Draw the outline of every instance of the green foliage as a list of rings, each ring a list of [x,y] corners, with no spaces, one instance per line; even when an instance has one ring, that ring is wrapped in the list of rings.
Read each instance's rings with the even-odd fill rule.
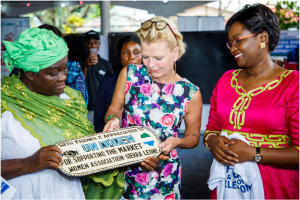
[[[31,27],[37,27],[38,25],[36,18],[38,18],[42,23],[51,25],[55,26],[60,29],[61,33],[76,33],[76,28],[81,27],[85,22],[90,20],[101,16],[101,11],[100,4],[87,4],[85,5],[73,5],[62,8],[62,7],[53,8],[23,15],[25,17],[29,17],[30,21]]]
[[[295,28],[299,29],[299,6],[298,6],[296,1],[278,1],[276,5],[275,4],[276,9],[275,13],[279,19],[279,22],[281,30],[286,30],[289,28]]]

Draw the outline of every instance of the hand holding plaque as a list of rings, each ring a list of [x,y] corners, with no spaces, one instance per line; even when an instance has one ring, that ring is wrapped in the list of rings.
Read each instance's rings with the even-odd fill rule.
[[[160,140],[156,134],[146,127],[138,126],[133,127],[124,128],[108,132],[104,132],[70,140],[68,140],[56,143],[55,146],[59,147],[63,152],[62,157],[63,161],[59,169],[63,173],[70,176],[76,176],[74,177],[84,176],[112,169],[123,167],[142,162],[145,159],[149,157],[158,157],[162,151],[158,146]]]

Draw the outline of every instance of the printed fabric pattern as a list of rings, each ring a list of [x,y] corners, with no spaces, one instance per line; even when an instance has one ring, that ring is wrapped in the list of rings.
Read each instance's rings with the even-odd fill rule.
[[[127,79],[125,91],[125,105],[122,122],[122,127],[135,126],[144,126],[149,128],[157,134],[162,142],[166,140],[169,136],[177,137],[179,133],[179,127],[186,113],[186,110],[190,100],[199,88],[184,78],[181,80],[172,84],[161,84],[153,81],[145,66],[141,65],[129,65],[127,69]],[[180,199],[181,175],[181,165],[177,152],[174,148],[169,154],[169,159],[165,161],[161,161],[160,167],[154,171],[150,172],[145,172],[139,167],[135,167],[129,168],[125,173],[125,194],[122,196],[127,199],[134,199],[138,198],[149,199]]]
[[[88,104],[88,94],[86,85],[83,72],[82,73],[81,67],[79,63],[71,60],[69,60],[67,64],[68,72],[68,74],[67,79],[65,83],[70,87],[80,92],[81,93],[86,105]]]

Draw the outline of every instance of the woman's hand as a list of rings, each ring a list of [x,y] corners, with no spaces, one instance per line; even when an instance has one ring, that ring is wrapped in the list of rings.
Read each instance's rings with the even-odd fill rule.
[[[103,132],[110,131],[112,131],[116,129],[120,128],[120,122],[118,118],[114,117],[112,117],[106,124],[103,129]]]
[[[169,137],[163,142],[158,145],[158,148],[159,146],[162,150],[162,153],[165,154],[167,154],[172,150],[177,147],[178,143],[177,140],[181,138],[177,138],[172,136],[170,137]]]
[[[26,157],[26,162],[28,170],[29,173],[34,172],[41,170],[45,168],[59,168],[61,164],[62,160],[61,154],[64,152],[62,150],[55,146],[51,145],[52,146],[43,147],[41,148],[35,153],[31,156],[27,158]]]
[[[234,165],[239,162],[238,157],[238,155],[227,146],[226,145],[226,144],[231,145],[235,144],[235,142],[230,140],[227,138],[223,136],[211,135],[208,139],[207,143],[215,159],[220,163],[224,165]]]
[[[241,140],[237,139],[233,139],[231,140],[235,142],[233,145],[228,146],[229,149],[237,154],[239,159],[238,158],[239,162],[237,163],[243,163],[249,161],[254,161],[254,155],[256,154],[256,150],[255,147],[249,145]]]
[[[161,154],[157,157],[159,158],[154,157],[150,157],[146,158],[142,163],[141,161],[140,167],[144,170],[142,171],[149,172],[154,171],[156,169],[160,166],[161,160],[168,160],[169,158],[169,157],[163,154]]]

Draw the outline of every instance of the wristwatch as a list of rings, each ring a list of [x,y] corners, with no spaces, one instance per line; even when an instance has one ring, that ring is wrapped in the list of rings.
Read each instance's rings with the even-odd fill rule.
[[[256,147],[256,155],[254,156],[254,160],[257,164],[258,163],[262,160],[262,157],[260,153],[260,148],[258,147]]]

